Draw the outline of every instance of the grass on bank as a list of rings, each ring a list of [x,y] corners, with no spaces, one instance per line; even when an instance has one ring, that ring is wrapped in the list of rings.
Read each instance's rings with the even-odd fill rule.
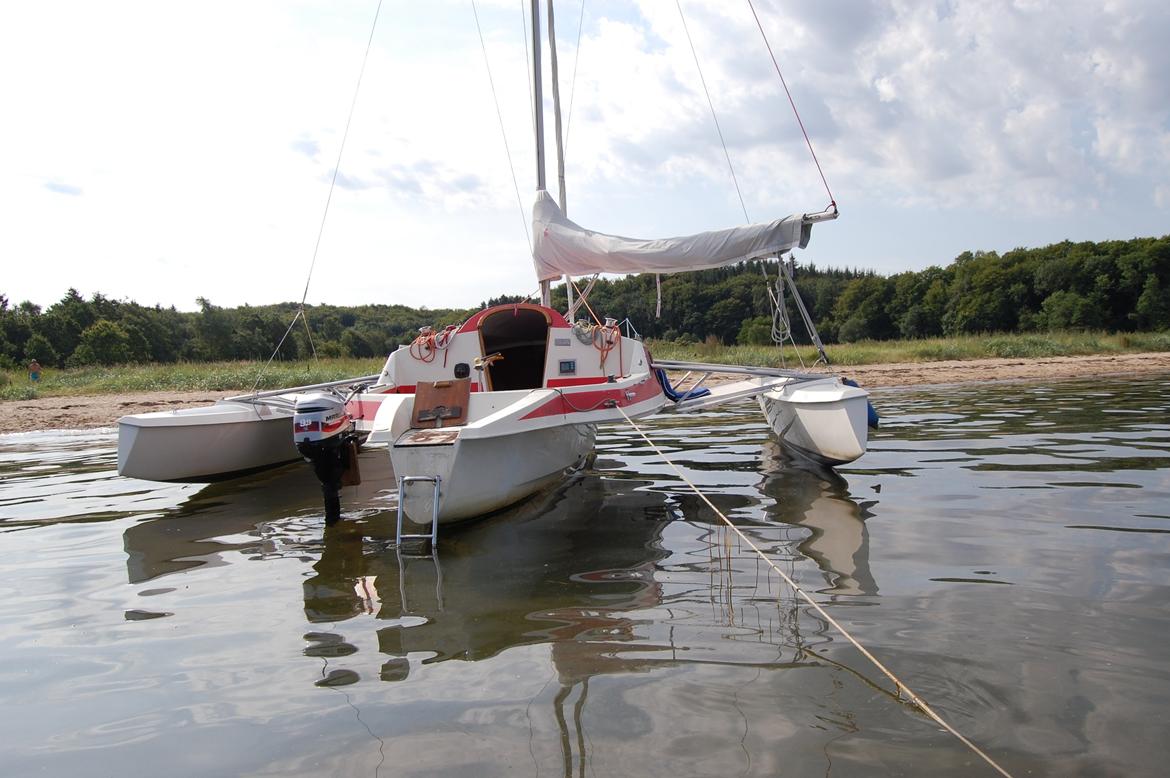
[[[1147,333],[1058,332],[1039,334],[1002,334],[891,341],[861,341],[852,343],[827,345],[826,350],[832,364],[844,366],[1001,358],[1037,359],[1045,357],[1170,351],[1170,332]],[[800,364],[797,351],[790,346],[782,350],[773,346],[725,346],[715,343],[700,343],[685,345],[670,342],[652,341],[647,344],[655,358],[666,360],[696,361],[778,367],[785,363],[790,367]],[[800,348],[799,357],[810,365],[818,358],[815,349],[810,346]]]
[[[227,361],[223,362],[98,366],[64,369],[44,368],[39,383],[32,385],[25,371],[0,371],[0,400],[31,399],[37,397],[66,396],[167,391],[251,391],[264,362]],[[330,381],[375,374],[381,370],[385,358],[358,359],[333,358],[312,362],[274,362],[265,369],[258,387],[261,391]]]
[[[1170,332],[1140,333],[1069,332],[1036,334],[1004,334],[898,341],[865,341],[827,346],[830,359],[834,365],[849,366],[872,364],[1003,358],[1037,359],[1045,357],[1170,351]],[[0,400],[17,400],[41,397],[168,391],[251,391],[263,362],[236,361],[232,362],[154,364],[43,370],[40,383],[33,385],[24,371],[0,371]],[[772,346],[724,346],[717,343],[682,344],[665,341],[648,341],[648,347],[657,359],[765,366],[800,365],[794,348],[782,350]],[[384,358],[364,359],[324,359],[317,362],[274,362],[265,370],[258,389],[269,390],[379,373]],[[817,356],[810,346],[799,351],[806,364],[811,364]]]

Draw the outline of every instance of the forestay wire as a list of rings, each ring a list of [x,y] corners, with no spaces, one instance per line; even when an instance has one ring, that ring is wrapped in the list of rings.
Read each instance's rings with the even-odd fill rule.
[[[335,187],[346,142],[355,110],[362,81],[383,1],[379,0],[375,11],[354,90],[330,183],[325,204],[316,239],[301,301],[292,321],[268,360],[257,376],[252,392],[256,392],[264,373],[276,357],[298,319],[303,320],[313,358],[318,359],[305,311],[305,304],[320,247],[332,197]]]
[[[490,89],[496,111],[502,139],[507,160],[513,183],[522,223],[523,230],[529,247],[529,253],[532,253],[532,238],[529,230],[526,210],[523,204],[507,139],[504,122],[491,71],[490,63],[475,0],[471,3],[483,56]]]
[[[810,153],[830,200],[829,208],[836,210],[836,203],[828,184],[824,173],[818,160],[805,127],[797,109],[794,101],[769,42],[752,0],[747,1],[773,64],[801,130]]]
[[[1010,774],[991,757],[948,723],[921,698],[861,644],[814,599],[768,556],[705,495],[635,422],[619,404],[617,409],[634,430],[650,447],[678,476],[736,535],[802,599],[861,653],[869,662],[894,683],[897,695],[904,694],[912,704],[970,749],[1001,775],[1011,778]]]
[[[745,222],[750,223],[750,219],[738,181],[710,93],[706,83],[695,47],[690,35],[680,0],[676,0],[676,4],[687,40],[689,44],[703,90],[705,94],[730,173],[744,216]]]

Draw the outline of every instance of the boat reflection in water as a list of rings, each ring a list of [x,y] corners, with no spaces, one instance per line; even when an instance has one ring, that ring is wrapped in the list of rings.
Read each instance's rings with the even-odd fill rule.
[[[393,658],[382,674],[388,681],[406,677],[406,657],[424,655],[424,664],[452,659],[480,660],[516,646],[545,643],[588,642],[599,653],[621,653],[620,642],[633,638],[628,612],[659,604],[662,595],[654,574],[656,563],[669,555],[660,542],[662,529],[673,517],[662,494],[635,489],[640,483],[583,476],[505,512],[445,533],[433,556],[408,556],[391,549],[373,548],[359,528],[344,523],[324,533],[324,550],[313,568],[317,573],[304,582],[305,612],[310,623],[333,623],[365,613],[393,623],[378,629],[379,649]],[[591,641],[602,639],[606,648]]]
[[[394,512],[377,487],[364,497],[370,509],[322,532],[316,485],[278,471],[270,476],[285,499],[278,509],[271,506],[272,482],[254,488],[210,487],[162,518],[140,523],[124,533],[132,583],[198,566],[299,559],[312,566],[285,580],[271,580],[284,564],[256,573],[277,587],[301,586],[308,629],[297,628],[298,651],[325,663],[310,682],[323,687],[351,687],[372,681],[397,682],[391,700],[419,706],[405,719],[385,714],[386,759],[407,759],[424,742],[434,746],[454,710],[427,701],[454,696],[484,704],[475,679],[534,672],[533,661],[546,662],[555,682],[528,690],[532,700],[521,704],[525,732],[546,722],[551,740],[538,747],[543,759],[560,759],[568,775],[592,758],[593,744],[628,737],[634,722],[655,749],[680,736],[681,720],[723,743],[741,743],[738,716],[712,719],[707,705],[721,703],[693,699],[692,683],[706,684],[717,701],[726,689],[742,701],[759,695],[760,732],[775,732],[773,717],[785,715],[769,701],[787,693],[818,700],[832,689],[833,676],[822,673],[830,628],[805,610],[712,515],[675,480],[649,481],[615,463],[616,470],[590,470],[503,513],[443,532],[435,556],[407,557],[393,547]],[[776,557],[800,565],[810,558],[825,577],[824,595],[873,595],[878,589],[869,571],[865,507],[850,498],[845,480],[828,471],[793,466],[774,443],[765,448],[756,491],[712,494],[715,502]],[[486,663],[463,672],[429,672],[448,660]],[[745,746],[760,756],[776,749],[762,740]],[[846,716],[849,702],[832,701],[832,712]],[[644,698],[628,694],[633,688],[656,690]]]
[[[812,533],[796,547],[804,556],[814,561],[825,575],[827,587],[817,590],[822,594],[845,595],[877,595],[878,588],[869,568],[869,536],[865,522],[875,501],[858,502],[851,497],[846,479],[832,469],[818,466],[787,453],[775,439],[769,439],[763,446],[760,490],[769,500],[764,501],[767,520],[801,526]]]
[[[132,584],[198,567],[226,564],[216,552],[238,549],[263,551],[265,533],[257,530],[265,525],[280,523],[294,517],[319,516],[321,510],[320,487],[312,478],[306,478],[302,463],[293,463],[252,477],[209,484],[178,505],[153,515],[126,530],[123,535],[128,581]],[[350,515],[380,514],[388,511],[395,482],[391,469],[366,467],[362,485],[343,487]],[[363,463],[367,456],[386,457],[385,449],[363,453]],[[393,536],[393,526],[389,526],[388,538]],[[372,525],[363,522],[368,533]]]

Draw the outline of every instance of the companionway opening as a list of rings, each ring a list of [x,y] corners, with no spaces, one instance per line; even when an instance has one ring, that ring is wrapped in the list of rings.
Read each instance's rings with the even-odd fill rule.
[[[493,362],[487,370],[490,388],[496,391],[539,388],[543,386],[549,326],[549,322],[542,311],[523,308],[507,308],[487,314],[481,321],[479,326],[485,357],[498,352],[503,358]]]

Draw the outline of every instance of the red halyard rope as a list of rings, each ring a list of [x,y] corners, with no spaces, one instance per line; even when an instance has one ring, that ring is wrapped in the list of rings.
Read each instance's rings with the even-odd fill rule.
[[[812,145],[808,134],[782,73],[758,15],[751,0],[747,0],[752,13],[788,99],[793,110],[813,160],[830,200],[830,207],[836,210],[836,202]]]

